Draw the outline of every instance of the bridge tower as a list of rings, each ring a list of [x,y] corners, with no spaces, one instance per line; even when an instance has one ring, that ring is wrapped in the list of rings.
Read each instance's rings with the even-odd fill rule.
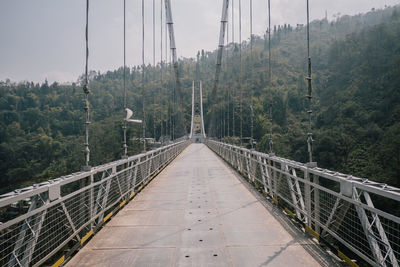
[[[205,131],[204,128],[203,109],[202,92],[202,83],[200,80],[199,85],[199,89],[197,95],[195,92],[195,83],[193,80],[192,87],[192,108],[191,125],[191,129],[189,138],[193,141],[199,143],[203,141],[206,137]]]

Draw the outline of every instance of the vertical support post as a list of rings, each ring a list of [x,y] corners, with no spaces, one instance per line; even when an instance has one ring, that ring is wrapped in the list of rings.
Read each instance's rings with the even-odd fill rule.
[[[380,247],[373,231],[370,223],[366,213],[363,207],[359,207],[358,205],[355,205],[356,210],[361,223],[363,229],[367,240],[371,249],[371,251],[377,263],[382,266],[386,266],[384,262],[386,262],[385,261],[381,252]],[[359,197],[357,189],[353,186],[353,197],[351,197],[361,203],[360,197]]]
[[[273,185],[274,192],[274,196],[277,200],[278,196],[278,192],[279,188],[278,186],[279,182],[278,171],[275,169],[273,169],[273,173],[274,187]],[[277,168],[276,164],[273,160],[271,165],[276,168]]]
[[[305,196],[306,208],[307,220],[307,224],[310,228],[311,226],[311,221],[312,217],[311,208],[311,188],[309,183],[305,183]],[[306,169],[304,173],[305,180],[308,182],[310,182],[310,174],[308,171],[308,169]]]
[[[30,229],[32,231],[33,237],[29,239],[26,245],[22,260],[21,262],[23,266],[28,266],[31,261],[37,242],[39,238],[42,227],[47,213],[47,209],[46,209],[36,215],[36,220],[35,218],[34,223]],[[44,205],[48,204],[49,202],[48,196],[44,196],[44,200],[39,196],[41,199]]]
[[[264,189],[265,193],[268,193],[269,191],[267,184],[268,177],[266,159],[259,156],[258,159],[260,163],[260,168],[262,179]],[[269,185],[269,180],[268,183]]]
[[[23,246],[24,241],[27,234],[28,229],[31,229],[31,225],[33,217],[33,216],[26,218],[23,222],[22,226],[21,226],[17,240],[15,243],[14,248],[11,254],[11,258],[9,260],[8,265],[9,267],[14,266],[20,262],[18,258],[19,253],[21,249]],[[32,211],[36,209],[38,205],[39,196],[35,195],[32,199],[31,202],[28,212]]]
[[[205,130],[204,125],[203,109],[203,105],[202,88],[202,81],[200,81],[200,104],[201,120],[201,133],[204,139],[205,138],[206,138]]]
[[[319,189],[315,188],[314,187],[313,193],[314,191],[314,206],[315,220],[318,222],[320,222],[320,200]],[[315,175],[313,175],[313,182],[318,185],[319,185],[319,177]],[[320,228],[319,224],[316,223],[315,226],[315,231],[318,233],[320,233]]]
[[[191,139],[193,135],[194,119],[194,98],[195,100],[194,93],[194,81],[192,81],[192,107],[191,122],[191,128],[189,138]]]
[[[89,203],[90,214],[90,218],[91,220],[94,216],[94,187],[92,186],[90,190]],[[90,177],[90,184],[91,186],[94,182],[94,178],[93,173]],[[93,228],[93,222],[91,222],[90,227],[91,228]]]
[[[139,166],[139,165],[141,158],[139,158],[135,164],[131,185],[131,194],[135,192],[136,183],[137,179],[137,174]]]

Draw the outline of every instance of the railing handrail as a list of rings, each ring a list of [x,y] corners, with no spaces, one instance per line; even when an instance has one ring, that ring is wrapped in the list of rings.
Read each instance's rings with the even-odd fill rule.
[[[61,186],[61,185],[65,185],[98,173],[110,168],[114,166],[125,164],[143,157],[167,150],[169,148],[185,142],[186,141],[179,141],[159,148],[131,156],[126,159],[120,159],[110,162],[96,166],[92,167],[92,169],[87,171],[81,171],[73,173],[46,181],[23,188],[19,189],[0,195],[0,208],[21,200],[22,199],[28,198],[34,195],[48,191],[50,186],[57,184]]]
[[[346,182],[350,182],[355,184],[362,189],[370,192],[375,194],[379,194],[397,201],[400,201],[400,188],[388,185],[384,183],[376,182],[369,180],[366,178],[360,178],[352,175],[317,167],[308,167],[307,164],[284,158],[275,155],[271,155],[254,150],[249,149],[213,140],[206,140],[209,142],[213,142],[217,144],[222,144],[225,146],[255,155],[261,156],[274,161],[298,167],[308,171],[316,175],[339,182],[343,181]]]
[[[340,257],[351,265],[357,266],[336,247],[344,246],[364,261],[374,266],[399,266],[400,252],[400,215],[396,209],[400,204],[400,189],[395,187],[346,174],[317,167],[276,156],[213,140],[206,139],[205,143],[218,155],[225,160],[255,186],[260,189],[277,204],[283,207],[288,214],[319,240],[326,245]],[[374,205],[384,200],[385,205],[380,204],[378,208]]]
[[[22,189],[0,196],[0,215],[3,221],[0,225],[0,266],[38,266],[48,261],[53,261],[57,252],[64,251],[71,253],[80,246],[84,244],[88,238],[101,228],[104,223],[130,200],[182,151],[191,142],[183,140],[143,153],[94,167],[90,170],[75,173]]]

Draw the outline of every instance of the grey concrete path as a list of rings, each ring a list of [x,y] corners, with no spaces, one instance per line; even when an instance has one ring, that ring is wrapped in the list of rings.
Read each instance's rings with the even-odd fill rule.
[[[122,210],[80,251],[71,260],[67,265],[73,266],[234,266],[327,266],[333,263],[307,238],[271,205],[259,201],[254,193],[250,192],[238,177],[236,173],[203,144],[192,144],[180,155]]]

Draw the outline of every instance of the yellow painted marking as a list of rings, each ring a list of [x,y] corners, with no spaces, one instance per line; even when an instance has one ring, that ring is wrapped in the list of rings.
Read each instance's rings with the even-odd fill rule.
[[[91,235],[93,235],[94,232],[92,228],[81,240],[81,245],[83,245]]]
[[[355,263],[349,258],[340,251],[338,249],[338,256],[342,259],[348,264],[353,267],[359,267],[359,265]]]
[[[272,197],[272,201],[277,205],[278,204],[278,200],[276,198]]]
[[[124,206],[126,204],[126,200],[124,200],[124,201],[120,203],[120,208]]]
[[[52,265],[52,267],[59,267],[63,262],[64,264],[65,258],[65,256],[62,256],[59,260]]]
[[[130,199],[132,199],[135,195],[136,193],[135,192],[130,195]]]
[[[305,229],[310,233],[313,235],[319,240],[319,234],[312,229],[312,228],[307,225],[305,225]]]
[[[285,212],[289,214],[294,220],[295,216],[288,208],[287,208],[285,208]]]
[[[113,212],[111,212],[102,220],[105,222],[112,216]]]

